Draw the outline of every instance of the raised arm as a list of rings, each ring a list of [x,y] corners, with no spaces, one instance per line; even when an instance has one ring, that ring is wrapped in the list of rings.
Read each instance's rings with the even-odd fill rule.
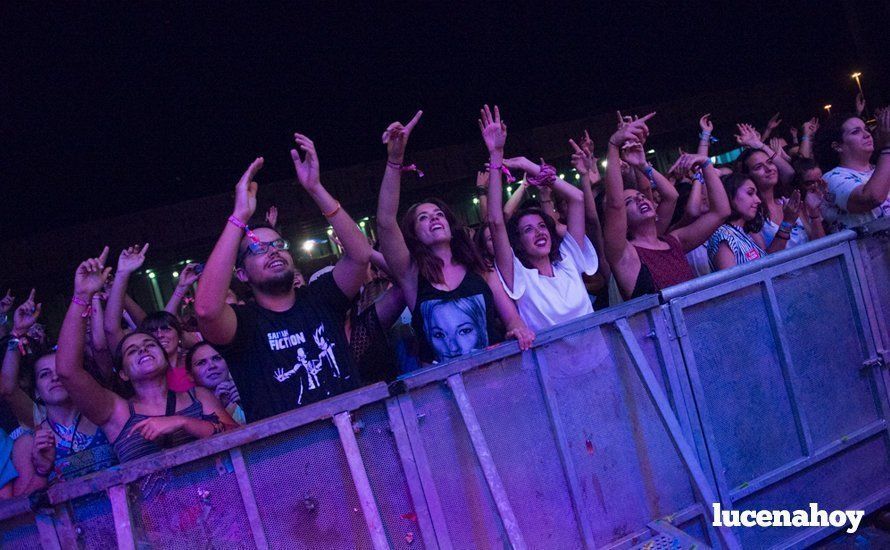
[[[799,156],[806,158],[813,159],[813,141],[818,130],[819,126],[818,118],[814,117],[803,124],[803,130],[799,148]]]
[[[124,303],[130,276],[143,265],[149,244],[147,243],[141,247],[137,245],[132,246],[122,251],[118,260],[117,269],[109,294],[103,318],[107,342],[110,348],[115,348],[124,335],[121,329],[121,319],[124,307]]]
[[[501,120],[499,108],[495,105],[493,113],[487,104],[480,110],[481,116],[479,122],[481,133],[489,154],[488,215],[488,221],[492,238],[496,266],[508,288],[513,289],[514,281],[514,274],[513,253],[506,228],[504,210],[502,206],[503,198],[501,169],[504,163],[504,147],[507,135],[507,128],[505,123]]]
[[[422,111],[418,111],[406,126],[397,121],[389,125],[382,137],[382,141],[387,147],[387,161],[379,195],[376,221],[381,251],[388,265],[405,295],[406,301],[412,308],[415,302],[417,288],[416,267],[412,261],[397,219],[400,194],[401,170],[408,138],[422,115]]]
[[[2,369],[0,373],[0,397],[7,402],[16,418],[23,426],[34,428],[33,409],[33,403],[31,399],[21,388],[19,384],[19,378],[21,358],[19,347],[15,344],[15,340],[26,338],[26,334],[35,323],[40,314],[42,304],[35,304],[35,291],[33,288],[28,298],[14,312],[10,344],[3,358]]]
[[[488,214],[487,209],[487,197],[489,177],[487,169],[485,172],[477,172],[475,187],[475,193],[479,203],[479,216],[482,223],[486,223]]]
[[[291,154],[299,182],[319,208],[340,240],[344,254],[335,265],[333,272],[334,279],[340,289],[349,299],[357,295],[366,278],[372,249],[367,238],[361,231],[358,226],[337,200],[333,198],[321,183],[319,159],[313,142],[306,136],[298,133],[293,136],[300,150],[305,154],[305,158],[301,159],[299,151],[292,148]]]
[[[198,264],[194,263],[190,263],[181,271],[178,278],[176,287],[165,307],[164,310],[176,316],[179,316],[179,307],[182,300],[190,288],[199,278],[201,274],[196,271]]]
[[[94,294],[102,288],[111,268],[104,266],[109,252],[107,245],[99,257],[86,260],[79,265],[75,274],[74,293],[60,331],[56,361],[56,373],[68,392],[76,408],[92,422],[98,426],[103,428],[112,440],[129,415],[126,401],[113,392],[101,386],[83,367],[83,357],[86,319],[85,314]],[[116,429],[107,430],[108,424],[112,424]]]
[[[527,178],[523,178],[514,191],[503,206],[503,211],[505,220],[509,220],[518,209],[520,205],[526,198],[528,186]],[[504,159],[508,162],[512,159]]]
[[[643,182],[643,191],[650,196],[654,190],[658,190],[660,198],[656,205],[657,220],[656,225],[658,234],[662,235],[667,232],[679,197],[678,192],[671,181],[665,177],[646,160],[643,143],[637,141],[624,148],[624,156],[627,163],[633,167],[636,173],[638,182]]]
[[[729,202],[718,171],[707,156],[684,154],[680,160],[679,167],[680,173],[685,173],[691,170],[700,169],[706,185],[709,199],[709,210],[687,226],[676,229],[670,233],[681,243],[685,253],[690,251],[704,243],[725,220],[731,211]]]
[[[764,131],[763,130],[761,139],[765,142],[768,140],[778,126],[781,124],[780,113],[777,112],[772,116],[766,124]]]
[[[597,253],[599,268],[598,273],[607,281],[611,271],[605,257],[604,246],[603,229],[596,206],[596,197],[600,189],[595,193],[594,188],[601,180],[597,165],[598,159],[595,157],[593,143],[586,129],[580,145],[572,139],[568,141],[574,151],[572,158],[572,165],[581,176],[581,190],[583,195],[585,219],[585,228],[586,234],[593,244]]]
[[[783,206],[783,220],[768,249],[763,245],[769,254],[775,253],[785,249],[791,236],[791,230],[799,217],[801,208],[801,196],[799,190],[794,190]],[[762,237],[762,234],[757,237]]]
[[[702,116],[699,121],[700,129],[699,140],[696,154],[708,156],[713,129],[713,124],[710,118],[710,113],[709,113]]]
[[[760,149],[768,155],[775,165],[779,173],[779,179],[781,183],[789,183],[794,178],[794,170],[790,163],[780,154],[764,143],[760,135],[754,128],[747,124],[737,124],[737,128],[740,133],[735,136],[737,141],[740,145],[755,149]]]
[[[890,195],[890,106],[876,113],[877,125],[874,138],[875,148],[879,151],[877,164],[874,172],[868,182],[854,190],[850,195],[847,206],[847,211],[859,213],[866,212],[882,204]]]
[[[195,308],[199,329],[203,336],[213,343],[222,345],[230,343],[235,335],[237,327],[237,319],[233,309],[225,301],[243,232],[243,228],[256,210],[256,195],[258,186],[254,178],[263,165],[264,159],[260,157],[253,161],[236,185],[234,209],[206,263],[196,291]]]

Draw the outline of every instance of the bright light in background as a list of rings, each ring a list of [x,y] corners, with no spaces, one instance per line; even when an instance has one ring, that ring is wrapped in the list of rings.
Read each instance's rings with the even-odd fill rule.
[[[576,173],[575,175],[575,179],[578,180],[580,179],[580,174]]]
[[[178,278],[180,274],[179,273],[178,271],[174,271],[172,274],[172,275],[174,278]]]
[[[154,279],[156,278],[156,274],[153,272],[147,272],[148,276],[150,279]]]
[[[564,173],[560,173],[559,176],[559,178],[564,180],[565,179],[565,175]]]
[[[513,193],[513,189],[512,186],[508,186],[507,189],[508,193],[511,194]]]
[[[604,160],[600,163],[603,168],[606,168],[607,166],[607,160]]]
[[[311,252],[315,245],[315,241],[310,239],[311,240],[304,241],[302,245],[302,249],[306,252]]]
[[[653,149],[651,149],[645,152],[648,154],[655,154],[655,150]]]
[[[360,221],[359,225],[362,229],[363,228],[366,226],[366,222],[363,220],[364,221]]]
[[[479,203],[479,199],[475,197],[472,200],[474,205],[478,205]]]

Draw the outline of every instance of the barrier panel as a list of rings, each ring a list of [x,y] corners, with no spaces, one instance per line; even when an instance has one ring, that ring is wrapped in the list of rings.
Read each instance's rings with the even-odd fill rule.
[[[890,502],[890,442],[887,431],[887,386],[881,360],[887,357],[890,257],[886,226],[872,225],[856,234],[848,231],[734,269],[704,277],[542,332],[531,351],[522,353],[513,341],[460,360],[418,371],[389,386],[377,384],[150,457],[52,487],[44,501],[21,499],[0,502],[0,544],[4,548],[515,548],[583,548],[802,547],[830,534],[832,528],[729,528],[712,526],[713,502],[727,509],[804,509],[814,501],[824,510],[872,509]]]

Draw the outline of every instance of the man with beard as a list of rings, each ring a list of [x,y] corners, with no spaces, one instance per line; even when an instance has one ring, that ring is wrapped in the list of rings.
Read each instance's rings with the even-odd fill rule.
[[[195,309],[201,334],[223,353],[240,394],[242,406],[248,423],[356,388],[361,381],[349,353],[344,328],[345,314],[361,287],[368,269],[371,248],[356,224],[335,199],[320,184],[318,159],[313,142],[301,134],[295,134],[296,145],[306,154],[303,160],[296,149],[291,151],[299,182],[309,194],[341,239],[344,253],[334,269],[309,285],[294,289],[295,268],[288,241],[268,225],[246,225],[256,209],[257,182],[252,181],[264,162],[260,157],[253,162],[236,185],[234,211],[208,259],[196,293]],[[225,299],[233,266],[239,280],[249,285],[255,297],[255,303],[228,306]],[[322,371],[312,373],[319,384],[303,384],[301,376],[282,376],[302,365],[300,354]],[[340,373],[325,372],[333,362],[319,362],[318,356],[330,349]],[[320,330],[333,345],[322,351],[313,337]]]

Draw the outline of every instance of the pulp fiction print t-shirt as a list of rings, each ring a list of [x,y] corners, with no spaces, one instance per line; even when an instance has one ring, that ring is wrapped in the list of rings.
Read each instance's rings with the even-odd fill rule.
[[[358,374],[350,355],[344,329],[345,314],[351,302],[337,286],[331,273],[326,273],[308,286],[297,289],[295,304],[288,310],[280,313],[267,310],[253,303],[242,306],[233,306],[238,322],[236,333],[232,343],[221,348],[240,394],[242,407],[248,422],[258,420],[336,395],[360,386]]]

